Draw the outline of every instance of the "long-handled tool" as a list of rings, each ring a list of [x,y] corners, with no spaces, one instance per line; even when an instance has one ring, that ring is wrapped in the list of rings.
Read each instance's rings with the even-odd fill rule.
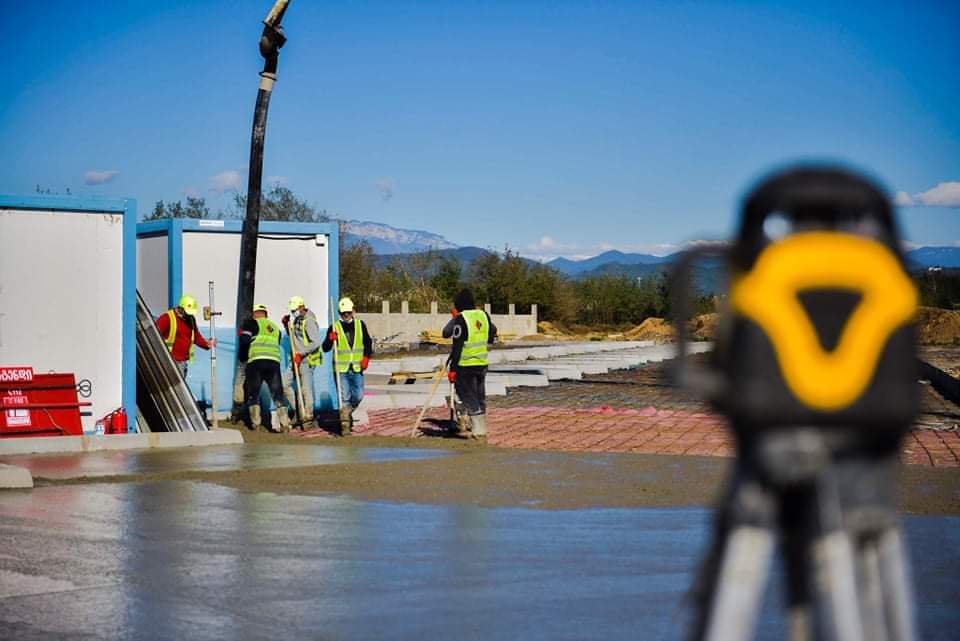
[[[218,418],[217,411],[218,407],[217,394],[217,366],[216,335],[215,317],[223,313],[217,312],[215,307],[214,286],[214,281],[208,281],[209,302],[209,306],[204,309],[204,319],[209,321],[209,328],[211,340],[210,354],[211,376],[211,406],[212,423],[213,429],[218,429]]]
[[[334,377],[337,396],[337,405],[338,411],[342,406],[342,402],[341,384],[339,374],[340,365],[339,361],[338,340],[332,341],[332,350],[334,358]],[[330,321],[330,327],[336,331],[336,316],[334,310],[334,300],[331,296],[329,309]]]
[[[416,422],[411,429],[410,438],[414,437],[426,412],[430,406],[433,398],[447,369],[447,363],[444,363],[443,365],[437,373],[429,395],[427,400],[420,412]]]
[[[300,370],[298,361],[296,357],[296,346],[290,320],[288,319],[286,326],[291,348],[291,358],[292,360],[297,392],[295,401],[297,405],[297,413],[299,422],[302,430],[304,425],[305,405],[302,384],[302,379],[300,375]]]

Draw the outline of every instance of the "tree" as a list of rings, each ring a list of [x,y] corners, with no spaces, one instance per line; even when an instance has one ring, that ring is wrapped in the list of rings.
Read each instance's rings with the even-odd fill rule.
[[[461,281],[462,271],[460,263],[455,257],[447,256],[439,256],[436,269],[430,281],[431,286],[436,290],[442,302],[451,303],[464,284]]]
[[[364,240],[349,247],[341,242],[340,259],[340,283],[341,295],[350,297],[361,311],[380,311],[371,309],[375,303],[375,259],[372,246]]]
[[[260,220],[271,221],[312,222],[329,222],[330,218],[325,210],[318,210],[313,206],[296,196],[288,187],[273,184],[262,194]],[[234,201],[232,207],[223,217],[244,218],[246,214],[247,196],[238,192],[233,195]]]
[[[205,198],[188,196],[185,207],[179,200],[172,203],[166,203],[162,200],[156,202],[153,211],[144,218],[144,221],[150,221],[171,218],[191,218],[195,219],[204,218],[208,218],[210,214],[208,206],[206,205]]]

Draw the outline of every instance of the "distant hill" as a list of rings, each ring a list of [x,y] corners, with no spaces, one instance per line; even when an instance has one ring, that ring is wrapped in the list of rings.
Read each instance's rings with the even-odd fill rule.
[[[414,253],[431,249],[442,250],[458,248],[457,245],[446,240],[443,236],[428,231],[398,228],[382,223],[361,221],[344,221],[345,245],[350,246],[362,240],[369,242],[373,249],[375,254],[401,254]]]
[[[488,250],[482,248],[470,246],[446,249],[436,250],[435,253],[440,256],[455,258],[460,264],[462,269],[466,271],[475,260],[482,256],[493,253]],[[395,254],[389,254],[375,255],[377,266],[382,268],[395,261],[399,261],[404,264],[411,259],[410,253],[399,253]],[[535,261],[524,258],[523,260],[530,265],[540,265]]]
[[[571,278],[580,279],[605,275],[626,276],[632,278],[648,278],[670,273],[672,266],[672,262],[663,262],[656,264],[643,264],[625,265],[618,263],[608,263],[589,271],[576,274]],[[720,291],[724,275],[724,268],[716,261],[699,262],[694,269],[694,281],[698,289],[705,294],[714,294]]]
[[[923,267],[936,267],[955,268],[960,267],[960,247],[942,246],[944,247],[923,247],[910,251],[906,253],[906,258],[914,263]]]
[[[643,254],[626,253],[615,250],[611,250],[587,259],[576,261],[560,257],[545,263],[548,265],[567,275],[574,275],[593,270],[606,264],[615,263],[623,265],[654,265],[667,262],[670,258]]]

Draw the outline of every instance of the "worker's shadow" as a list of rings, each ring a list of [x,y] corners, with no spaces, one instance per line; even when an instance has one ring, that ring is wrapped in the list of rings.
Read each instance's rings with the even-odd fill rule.
[[[425,418],[421,423],[420,428],[420,432],[425,436],[458,439],[466,439],[468,435],[465,433],[460,433],[456,422],[449,419]]]

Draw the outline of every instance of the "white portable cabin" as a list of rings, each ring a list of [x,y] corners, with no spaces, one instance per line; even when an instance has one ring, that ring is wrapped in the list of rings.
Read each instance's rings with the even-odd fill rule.
[[[235,220],[168,219],[141,223],[137,227],[137,287],[155,317],[176,305],[184,292],[194,296],[200,308],[209,304],[209,282],[214,281],[216,311],[223,313],[216,318],[218,370],[218,410],[225,413],[231,409],[233,377],[237,343],[236,309],[242,222]],[[338,298],[338,226],[334,223],[261,222],[259,226],[254,303],[267,305],[271,319],[278,323],[287,310],[288,299],[295,295],[302,296],[317,318],[322,334],[329,323],[330,300]],[[209,403],[211,374],[208,352],[196,348],[194,360],[189,366],[187,382],[198,400]],[[328,353],[314,378],[314,396],[316,409],[333,409],[336,392],[331,363],[332,355]],[[199,330],[209,339],[209,325],[198,313]],[[285,337],[283,367],[287,367],[289,353]]]
[[[134,426],[136,413],[136,241],[136,201],[131,199],[104,199],[70,196],[0,196],[0,367],[29,366],[36,372],[73,372],[78,383],[85,380],[90,382],[90,396],[79,400],[92,402],[92,407],[81,408],[81,420],[84,432],[94,432],[96,420],[122,406],[131,418],[128,424]]]

